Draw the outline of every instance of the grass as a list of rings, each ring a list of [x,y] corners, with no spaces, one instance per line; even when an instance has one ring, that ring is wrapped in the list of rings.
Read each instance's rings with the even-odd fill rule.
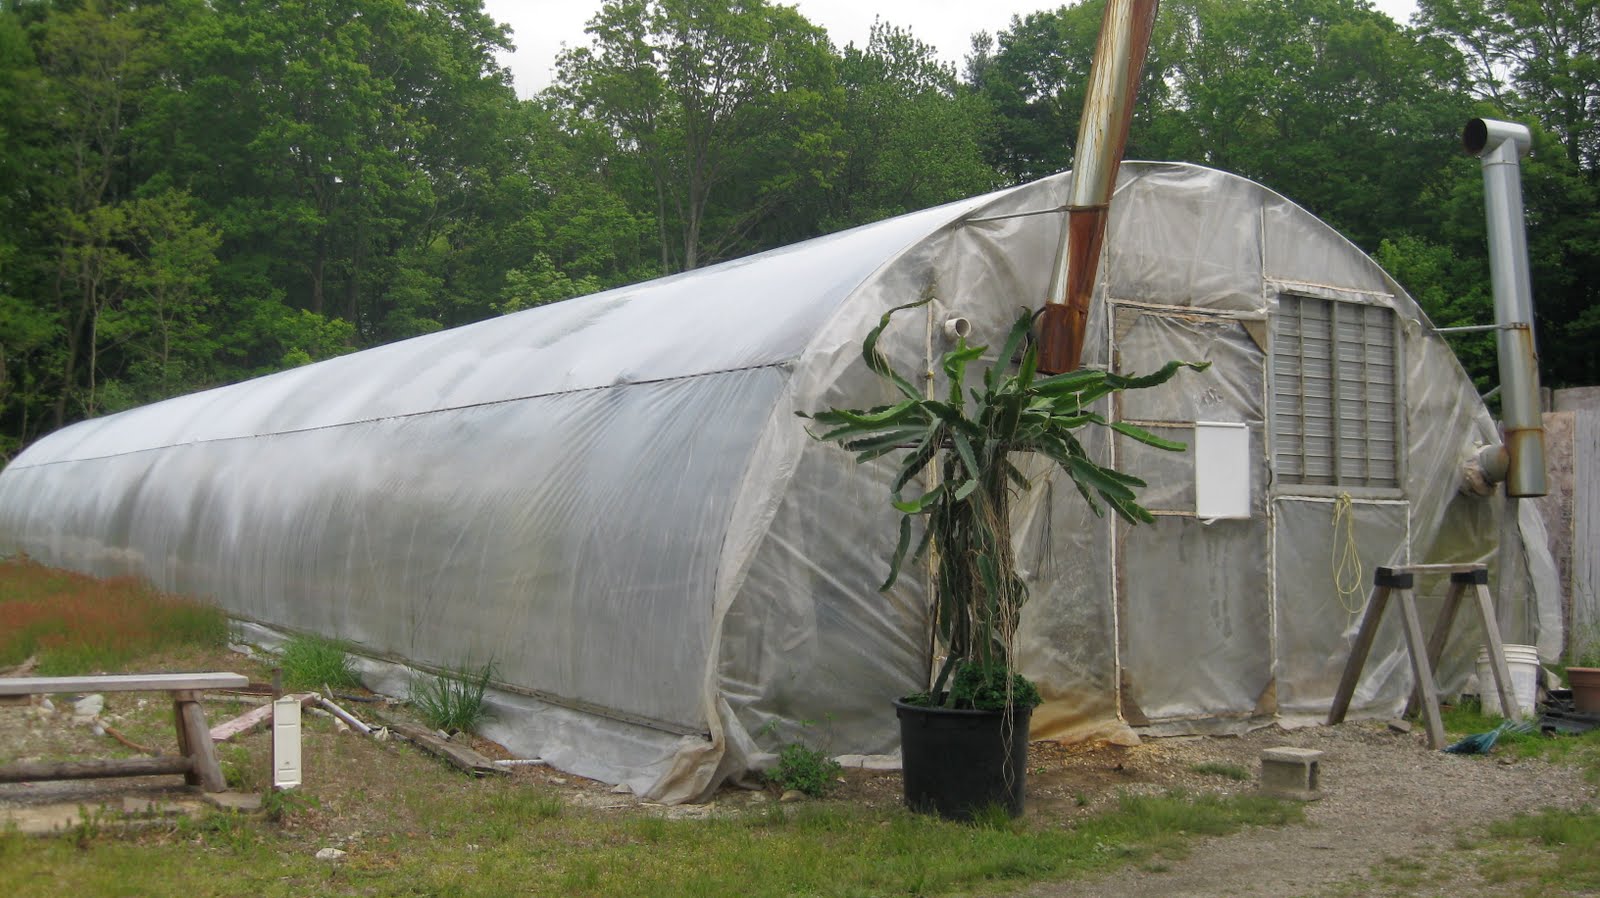
[[[1251,772],[1241,765],[1217,762],[1206,762],[1192,765],[1191,770],[1197,774],[1216,776],[1236,781],[1248,781],[1253,778]]]
[[[280,661],[285,687],[291,690],[314,691],[324,688],[355,688],[361,685],[350,657],[343,643],[314,635],[295,635],[285,645]]]
[[[762,806],[694,821],[605,814],[565,805],[554,795],[518,782],[469,782],[406,752],[378,764],[356,764],[358,756],[382,750],[372,743],[318,732],[311,758],[337,751],[357,781],[381,775],[381,767],[400,762],[379,792],[394,802],[354,821],[326,825],[354,810],[347,786],[331,787],[277,824],[258,818],[212,818],[123,838],[101,832],[39,841],[23,853],[0,844],[0,893],[19,897],[67,894],[214,895],[389,894],[484,896],[509,894],[753,896],[961,894],[1184,856],[1193,835],[1229,833],[1247,824],[1281,824],[1298,817],[1299,808],[1255,797],[1224,799],[1126,795],[1116,809],[1071,827],[1012,822],[986,827],[964,826],[899,811],[830,803]],[[334,843],[350,853],[337,867],[313,859],[316,849]]]
[[[97,579],[49,568],[23,558],[0,561],[0,668],[14,666],[36,655],[38,675],[67,675],[120,671],[137,658],[184,648],[219,648],[227,644],[228,620],[217,607],[163,594],[136,578]]]
[[[442,675],[419,674],[413,678],[410,690],[410,703],[424,721],[435,728],[450,731],[472,731],[486,718],[485,693],[494,676],[494,666],[492,661],[475,668],[469,663]]]
[[[1547,736],[1539,732],[1527,733],[1504,733],[1497,739],[1493,754],[1505,753],[1517,758],[1533,758],[1579,767],[1589,782],[1600,785],[1600,728],[1583,734]],[[1442,718],[1451,741],[1473,734],[1495,729],[1502,721],[1500,717],[1484,715],[1475,699],[1442,708]]]

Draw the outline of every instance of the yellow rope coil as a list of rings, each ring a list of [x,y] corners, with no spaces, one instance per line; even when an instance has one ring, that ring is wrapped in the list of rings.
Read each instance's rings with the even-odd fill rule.
[[[1342,607],[1352,617],[1359,615],[1364,609],[1366,601],[1364,572],[1355,535],[1355,521],[1352,497],[1346,492],[1341,492],[1335,502],[1333,520],[1333,535],[1331,551],[1331,561],[1334,584]]]

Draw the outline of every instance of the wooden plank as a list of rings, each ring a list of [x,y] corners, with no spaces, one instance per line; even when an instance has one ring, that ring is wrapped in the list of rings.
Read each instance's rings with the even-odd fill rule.
[[[198,701],[188,700],[180,703],[180,715],[190,758],[192,762],[192,772],[200,787],[207,792],[224,792],[227,787],[214,744],[209,737],[209,729],[206,724],[202,707]]]
[[[1481,616],[1489,651],[1491,669],[1501,701],[1502,716],[1509,720],[1520,720],[1522,715],[1520,706],[1516,699],[1514,687],[1505,659],[1504,650],[1492,602],[1487,585],[1477,584],[1476,588],[1478,609]]]
[[[1367,659],[1391,591],[1391,587],[1375,586],[1367,604],[1367,608],[1336,692],[1327,721],[1331,725],[1343,722],[1363,668]]]
[[[249,684],[248,678],[240,674],[224,672],[209,673],[157,674],[57,677],[30,677],[0,678],[0,696],[42,694],[145,691],[200,690],[224,688],[241,688]]]
[[[29,782],[53,780],[84,779],[177,774],[187,773],[192,765],[188,758],[164,756],[164,757],[64,762],[23,762],[0,766],[0,783]]]
[[[446,760],[457,768],[478,776],[491,775],[505,775],[507,771],[482,754],[468,747],[447,741],[420,727],[407,724],[395,724],[389,728],[421,748]]]
[[[1427,653],[1430,669],[1437,670],[1465,589],[1465,584],[1452,582],[1428,640]],[[1421,688],[1414,688],[1401,717],[1408,718],[1417,712],[1421,699]]]
[[[243,734],[248,733],[270,721],[273,709],[270,703],[255,708],[238,717],[211,728],[210,737],[213,742],[225,742]],[[316,701],[317,696],[310,693],[303,693],[292,696],[299,699],[303,706]]]
[[[1445,748],[1445,733],[1440,715],[1436,684],[1432,668],[1428,661],[1427,653],[1421,630],[1419,617],[1413,594],[1410,590],[1402,590],[1400,600],[1405,632],[1414,673],[1422,694],[1423,709],[1429,733],[1431,746],[1435,749]]]
[[[1390,566],[1390,570],[1396,573],[1417,573],[1428,574],[1451,573],[1467,573],[1485,566],[1481,563],[1443,563],[1439,564],[1422,564],[1398,566]]]

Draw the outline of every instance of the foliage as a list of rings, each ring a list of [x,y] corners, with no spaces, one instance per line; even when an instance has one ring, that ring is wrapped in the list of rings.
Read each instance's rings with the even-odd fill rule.
[[[136,657],[174,649],[223,647],[227,642],[228,622],[224,612],[213,606],[159,593],[144,582],[130,577],[102,580],[45,567],[24,559],[0,561],[0,667],[12,666],[37,655],[40,675],[77,675],[120,670]]]
[[[595,0],[586,43],[563,54],[553,88],[519,101],[497,59],[511,37],[475,0],[176,0],[166,1],[0,3],[0,218],[12,225],[0,233],[0,462],[49,431],[87,417],[761,250],[1067,168],[1103,3],[1089,0],[1022,16],[994,35],[978,35],[962,77],[905,28],[880,21],[864,45],[838,48],[795,8],[765,0]],[[1493,0],[1422,0],[1414,26],[1399,25],[1360,0],[1172,0],[1162,5],[1130,135],[1129,157],[1195,161],[1254,177],[1320,216],[1381,258],[1439,325],[1490,321],[1480,176],[1455,137],[1470,114],[1517,119],[1535,130],[1523,176],[1543,378],[1554,386],[1600,381],[1600,203],[1600,79],[1595,0],[1550,5]],[[1495,381],[1489,336],[1452,338],[1480,387]]]
[[[492,660],[480,666],[467,664],[443,674],[433,675],[418,674],[413,677],[410,692],[410,702],[420,715],[430,726],[447,731],[472,731],[489,715],[484,699],[487,689],[494,678],[495,667]]]
[[[1010,667],[1010,649],[1028,586],[1015,570],[1010,505],[1013,492],[1032,486],[1013,458],[1028,453],[1047,459],[1070,478],[1096,515],[1108,506],[1131,525],[1154,520],[1135,498],[1144,481],[1093,461],[1073,432],[1091,424],[1109,428],[1148,445],[1173,452],[1187,448],[1130,424],[1109,421],[1093,409],[1098,401],[1119,392],[1162,385],[1184,366],[1203,371],[1209,365],[1173,362],[1154,374],[1138,377],[1088,369],[1052,376],[1039,376],[1037,347],[1029,340],[1033,315],[1022,312],[983,377],[983,386],[968,393],[966,372],[989,348],[968,345],[964,338],[943,354],[939,364],[949,383],[946,397],[927,398],[876,349],[895,312],[927,305],[928,298],[889,310],[863,340],[866,367],[893,386],[900,398],[896,403],[862,410],[832,409],[809,416],[826,429],[813,436],[852,451],[860,464],[905,450],[892,485],[891,502],[903,515],[884,590],[893,586],[907,557],[920,558],[932,546],[938,559],[933,626],[947,653],[930,693],[939,697],[950,674],[970,665],[979,669],[964,675],[974,684]],[[903,494],[931,469],[938,474],[937,484],[909,499]],[[972,697],[949,689],[944,706],[964,705],[981,690],[975,685]],[[911,550],[914,518],[927,519],[920,542]],[[1009,694],[1012,680],[1001,675],[1002,688]],[[1020,366],[1015,373],[1008,370],[1020,351]]]
[[[1250,771],[1240,765],[1220,762],[1205,762],[1196,764],[1191,767],[1194,772],[1204,775],[1211,775],[1242,782],[1252,779],[1252,775]]]
[[[783,746],[779,752],[777,763],[765,773],[765,779],[784,790],[796,790],[813,797],[823,797],[831,790],[843,768],[824,751],[798,743],[790,743]]]
[[[356,688],[362,686],[352,660],[343,642],[314,635],[297,635],[290,638],[284,646],[280,661],[285,686],[289,689],[316,691],[325,688]]]

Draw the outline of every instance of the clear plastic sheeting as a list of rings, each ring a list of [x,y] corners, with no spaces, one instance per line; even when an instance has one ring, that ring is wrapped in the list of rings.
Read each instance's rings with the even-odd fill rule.
[[[890,460],[857,467],[843,449],[811,440],[795,412],[889,402],[893,396],[860,360],[860,339],[889,308],[931,296],[928,307],[899,315],[879,347],[930,391],[947,389],[936,364],[946,317],[969,318],[977,342],[997,344],[1020,310],[1044,302],[1071,175],[1064,175],[695,272],[523,312],[75,425],[37,442],[0,473],[0,549],[94,574],[137,574],[168,590],[213,598],[234,615],[280,632],[310,631],[351,640],[374,684],[404,689],[406,665],[432,671],[493,660],[497,673],[489,734],[517,752],[669,802],[695,800],[764,762],[785,741],[823,742],[833,753],[892,754],[898,745],[891,699],[927,685],[928,569],[911,564],[889,592],[880,592],[899,517],[887,504]],[[1090,512],[1070,482],[1036,459],[1023,462],[1036,487],[1015,505],[1020,568],[1032,591],[1019,634],[1019,660],[1047,700],[1033,715],[1036,738],[1130,740],[1141,732],[1208,731],[1325,714],[1354,627],[1332,584],[1333,502],[1353,491],[1356,540],[1367,575],[1380,563],[1488,562],[1508,639],[1559,646],[1560,613],[1553,569],[1534,520],[1503,499],[1460,495],[1460,467],[1496,430],[1456,360],[1413,303],[1370,259],[1293,203],[1241,178],[1190,165],[1123,165],[1085,347],[1086,363],[1145,373],[1173,358],[1214,363],[1161,388],[1102,403],[1101,414],[1187,440],[1197,420],[1247,424],[1252,458],[1249,518],[1207,522],[1194,517],[1194,457],[1158,452],[1100,430],[1083,434],[1088,450],[1150,480],[1157,525],[1132,529]],[[1392,309],[1398,355],[1398,487],[1299,486],[1273,469],[1274,397],[1294,369],[1273,356],[1275,317],[1283,295]],[[1403,650],[1387,624],[1355,698],[1356,711],[1389,714],[1411,686]],[[1463,623],[1443,665],[1448,682],[1464,678],[1477,635]],[[1425,607],[1436,607],[1443,583],[1418,584]],[[1338,421],[1337,433],[1367,434],[1371,422]]]

